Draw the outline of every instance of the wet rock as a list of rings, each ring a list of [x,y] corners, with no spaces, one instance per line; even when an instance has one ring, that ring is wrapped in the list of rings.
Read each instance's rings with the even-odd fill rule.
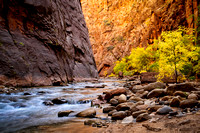
[[[65,110],[67,111],[62,111],[58,112],[58,117],[65,117],[69,115],[71,113],[75,111],[69,110]]]
[[[142,113],[144,114],[140,114],[136,119],[136,122],[140,122],[145,121],[151,119],[151,118],[148,113]]]
[[[147,85],[143,86],[143,89],[146,91],[151,91],[155,89],[165,89],[166,85],[166,84],[159,82],[154,82],[156,83],[151,83]]]
[[[78,100],[77,103],[80,104],[85,104],[91,102],[91,99],[80,99],[82,100]]]
[[[121,94],[118,99],[119,104],[120,103],[123,103],[127,101],[127,99],[126,95],[122,94]]]
[[[165,89],[155,89],[151,91],[150,91],[147,96],[147,98],[158,97],[164,96],[166,92]]]
[[[108,102],[113,106],[116,106],[118,104],[118,100],[117,100],[113,98]]]
[[[171,107],[167,106],[165,106],[157,110],[157,114],[163,115],[167,114],[171,111],[172,111]]]
[[[91,86],[85,86],[85,88],[103,88],[107,85],[102,84],[104,85]]]
[[[190,83],[179,83],[181,84],[176,84],[168,86],[167,89],[167,94],[172,95],[173,95],[174,92],[177,91],[189,92],[193,91],[197,91],[196,87],[195,89],[194,86]]]
[[[188,94],[188,99],[191,99],[198,100],[198,96],[195,94],[190,94],[189,96]]]
[[[133,112],[132,114],[133,118],[135,118],[141,114],[148,112],[145,110],[141,110],[139,111]]]
[[[121,111],[129,110],[131,107],[135,105],[134,103],[130,102],[125,102],[127,103],[122,103],[116,106],[116,110]]]
[[[116,108],[115,110],[110,111],[108,114],[108,116],[112,116],[113,113],[117,112]]]
[[[180,91],[175,91],[173,95],[176,96],[187,97],[188,96],[186,92]]]
[[[105,100],[109,100],[108,101],[115,96],[118,96],[122,94],[126,94],[126,89],[116,89],[109,92],[106,92],[105,99]]]
[[[25,92],[24,95],[31,95],[31,93],[27,92]]]
[[[132,123],[134,119],[133,118],[132,116],[127,116],[129,117],[125,117],[122,121],[121,123],[125,124]]]
[[[193,99],[187,99],[180,102],[180,107],[183,108],[191,108],[197,105],[198,103],[198,101]]]
[[[47,106],[51,106],[55,104],[51,101],[44,101],[43,104]]]
[[[69,102],[65,99],[63,98],[55,98],[51,101],[55,104],[61,104]]]
[[[103,109],[103,113],[107,113],[116,109],[117,108],[113,106],[109,106],[104,108]]]
[[[123,111],[118,111],[120,112],[116,112],[112,114],[112,120],[121,120],[125,118],[126,117],[126,113]]]
[[[171,100],[170,105],[172,107],[179,107],[180,103],[180,101],[178,97],[175,97]]]
[[[80,117],[85,117],[90,118],[94,118],[96,114],[96,110],[94,108],[90,108],[88,109],[80,112],[75,116]]]

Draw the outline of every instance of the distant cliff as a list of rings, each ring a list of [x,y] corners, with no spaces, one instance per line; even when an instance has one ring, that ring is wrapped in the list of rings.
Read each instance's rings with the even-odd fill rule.
[[[111,73],[115,62],[125,56],[130,54],[132,48],[139,46],[141,47],[145,47],[149,44],[153,44],[154,39],[158,38],[162,31],[174,30],[180,25],[192,28],[197,29],[198,25],[196,22],[199,15],[198,8],[199,4],[199,0],[128,0],[130,1],[118,0],[113,1],[111,0],[97,0],[95,1],[81,0],[82,4],[83,10],[89,30],[90,34],[91,44],[93,48],[95,58],[100,76],[106,75]],[[196,32],[195,36],[198,36]]]
[[[81,5],[79,0],[58,0],[54,1],[46,0],[0,0],[0,77],[0,84],[18,86],[37,86],[58,84],[76,80],[88,80],[98,78],[98,76],[92,50],[89,39],[88,30],[82,12]]]

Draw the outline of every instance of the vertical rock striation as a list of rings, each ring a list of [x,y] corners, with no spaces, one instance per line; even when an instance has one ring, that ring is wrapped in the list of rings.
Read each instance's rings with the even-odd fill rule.
[[[0,0],[0,77],[0,84],[18,86],[37,86],[58,84],[64,82],[69,82],[75,80],[85,80],[98,78],[98,74],[95,63],[92,50],[89,39],[88,31],[86,25],[79,0]]]

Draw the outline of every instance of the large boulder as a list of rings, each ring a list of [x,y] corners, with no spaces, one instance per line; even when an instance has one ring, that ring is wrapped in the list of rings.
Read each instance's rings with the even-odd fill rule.
[[[104,99],[108,101],[115,96],[118,96],[122,94],[126,94],[126,89],[122,88],[123,89],[117,89],[107,92],[106,93],[105,98]]]
[[[166,85],[165,83],[157,82],[153,83],[151,83],[147,85],[143,86],[144,91],[151,91],[155,89],[165,89]]]
[[[164,96],[166,94],[166,90],[164,89],[155,89],[151,91],[150,91],[147,96],[147,98],[158,97]]]
[[[180,102],[180,107],[183,108],[191,108],[197,105],[198,103],[198,101],[194,99],[187,99]]]
[[[112,114],[112,120],[121,120],[125,118],[126,116],[126,112],[122,111],[118,111],[120,112],[116,112]]]
[[[90,108],[88,109],[80,112],[75,116],[80,117],[85,117],[90,118],[94,118],[96,114],[96,110],[94,108]]]
[[[193,85],[194,84],[188,83],[179,83],[181,84],[176,84],[168,86],[166,92],[167,90],[167,94],[172,95],[173,95],[174,92],[177,91],[189,92],[193,91],[197,91],[196,87],[195,89]]]

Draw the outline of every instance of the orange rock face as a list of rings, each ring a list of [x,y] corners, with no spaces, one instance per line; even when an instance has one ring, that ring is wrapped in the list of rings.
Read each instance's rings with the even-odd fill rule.
[[[145,47],[149,44],[153,44],[155,38],[156,40],[163,30],[164,31],[173,30],[177,28],[181,25],[191,28],[196,28],[197,30],[198,24],[194,22],[198,17],[198,10],[199,0],[144,0],[140,1],[132,0],[127,1],[119,0],[111,1],[113,0],[97,0],[95,1],[81,0],[83,12],[86,19],[86,22],[89,29],[89,33],[92,47],[94,52],[94,56],[97,64],[98,71],[101,77],[111,73],[116,61],[120,59],[125,56],[130,54],[132,48],[139,46],[141,47]],[[196,32],[194,36],[199,36]]]

